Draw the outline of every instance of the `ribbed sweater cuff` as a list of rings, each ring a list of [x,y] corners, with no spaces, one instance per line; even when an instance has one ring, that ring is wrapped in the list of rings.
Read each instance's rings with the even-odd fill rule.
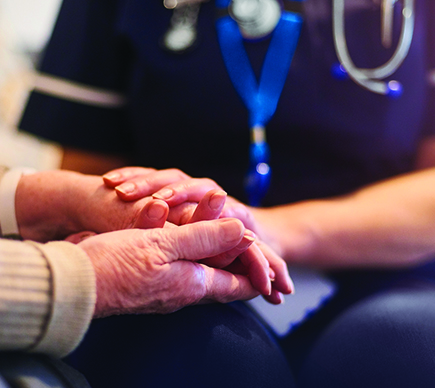
[[[38,342],[45,327],[50,314],[51,298],[51,277],[46,260],[39,251],[29,244],[0,238],[0,350],[27,350]]]
[[[96,298],[96,283],[94,270],[88,257],[80,248],[73,244],[66,242],[52,242],[45,244],[29,242],[42,252],[48,263],[52,277],[52,302],[50,315],[45,332],[40,340],[30,351],[44,353],[62,357],[72,351],[80,342],[86,332],[93,315]]]

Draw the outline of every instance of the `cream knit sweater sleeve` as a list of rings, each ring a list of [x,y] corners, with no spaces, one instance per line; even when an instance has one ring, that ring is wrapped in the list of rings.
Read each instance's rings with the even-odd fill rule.
[[[67,242],[52,242],[45,244],[0,239],[0,350],[23,350],[48,354],[61,357],[69,353],[78,345],[85,333],[92,318],[96,297],[94,270],[85,252],[75,245]]]

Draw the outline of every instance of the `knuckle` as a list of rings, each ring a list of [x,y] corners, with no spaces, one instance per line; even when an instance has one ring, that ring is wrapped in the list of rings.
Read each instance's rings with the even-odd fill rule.
[[[206,186],[219,187],[220,187],[215,181],[209,178],[201,178],[202,183],[206,185]]]
[[[196,304],[202,300],[207,293],[207,288],[205,271],[201,265],[197,263],[189,263],[192,264],[188,266],[184,266],[184,270],[179,272],[178,281],[178,287],[176,288],[180,290],[180,295],[175,295],[179,308],[187,306]]]
[[[188,178],[188,175],[184,173],[184,172],[177,168],[170,168],[172,169],[168,169],[167,171],[172,174],[181,179],[184,179]]]

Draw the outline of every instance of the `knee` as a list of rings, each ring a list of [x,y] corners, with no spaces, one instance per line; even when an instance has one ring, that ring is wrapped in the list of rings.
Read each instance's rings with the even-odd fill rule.
[[[286,361],[279,348],[264,328],[241,303],[227,305],[215,304],[190,307],[165,316],[125,316],[113,317],[94,323],[83,343],[76,352],[73,363],[88,379],[92,387],[117,387],[121,386],[136,387],[150,386],[169,387],[246,387],[254,386],[261,387],[292,386],[292,376]]]
[[[389,386],[402,387],[417,386],[421,388],[432,387],[435,380],[435,290],[419,289],[401,289],[376,295],[360,302],[341,314],[324,333],[314,347],[307,359],[301,374],[301,387],[326,387],[385,387]]]

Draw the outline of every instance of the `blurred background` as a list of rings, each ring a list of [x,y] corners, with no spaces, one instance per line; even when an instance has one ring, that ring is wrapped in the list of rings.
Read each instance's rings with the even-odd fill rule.
[[[49,37],[58,12],[61,0],[0,0],[0,165],[15,166],[27,166],[42,170],[55,168],[59,166],[61,153],[59,147],[55,144],[43,142],[33,137],[18,133],[16,128],[22,108],[25,102],[33,81],[34,68],[38,61]]]

